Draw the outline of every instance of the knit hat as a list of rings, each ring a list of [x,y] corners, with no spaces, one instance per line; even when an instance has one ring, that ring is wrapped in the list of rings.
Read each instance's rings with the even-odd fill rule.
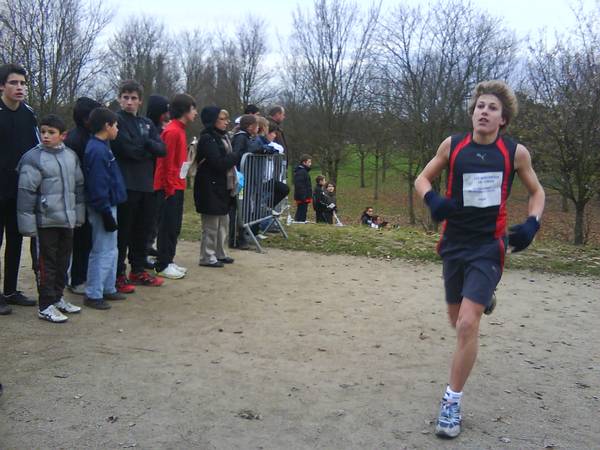
[[[147,110],[146,115],[157,127],[160,126],[159,121],[161,116],[168,111],[169,107],[169,101],[165,96],[155,94],[148,97],[147,106]]]
[[[76,125],[81,127],[85,127],[85,122],[87,121],[92,110],[98,107],[102,106],[99,102],[87,97],[81,97],[76,100],[73,111],[73,119]]]
[[[221,108],[217,106],[207,106],[202,109],[200,116],[202,123],[205,127],[214,127],[219,115]]]

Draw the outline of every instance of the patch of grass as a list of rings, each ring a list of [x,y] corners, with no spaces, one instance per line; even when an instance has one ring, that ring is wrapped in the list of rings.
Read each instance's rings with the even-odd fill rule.
[[[386,230],[375,230],[360,225],[340,227],[317,224],[307,224],[305,225],[294,225],[286,229],[289,236],[287,240],[278,235],[271,235],[267,241],[263,241],[261,245],[291,250],[298,250],[328,254],[345,254],[390,259],[402,259],[410,261],[441,261],[436,252],[436,245],[439,239],[439,233],[428,233],[409,227]],[[593,246],[581,247],[557,242],[551,243],[547,241],[535,243],[524,252],[509,255],[506,259],[506,267],[561,274],[600,277],[600,248]]]

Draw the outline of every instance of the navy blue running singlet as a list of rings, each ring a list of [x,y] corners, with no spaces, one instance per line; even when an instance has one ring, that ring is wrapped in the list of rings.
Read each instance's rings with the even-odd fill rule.
[[[474,143],[472,133],[452,135],[450,150],[446,197],[454,199],[459,209],[444,222],[441,243],[445,241],[478,245],[500,239],[506,235],[507,218],[506,205],[514,177],[514,160],[517,143],[508,137],[499,135],[494,143],[485,145]]]

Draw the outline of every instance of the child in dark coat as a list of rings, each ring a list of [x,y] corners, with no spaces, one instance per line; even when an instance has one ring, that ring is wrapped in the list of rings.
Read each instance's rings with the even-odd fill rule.
[[[312,156],[305,154],[303,154],[300,159],[300,163],[294,170],[294,175],[293,179],[294,183],[294,199],[297,205],[295,217],[295,222],[306,222],[308,205],[312,202],[312,197],[311,182],[309,173],[312,163]]]
[[[323,213],[326,223],[333,224],[334,218],[334,213],[337,212],[337,204],[335,190],[335,184],[332,182],[328,182],[325,190],[323,194],[325,206],[325,209]]]

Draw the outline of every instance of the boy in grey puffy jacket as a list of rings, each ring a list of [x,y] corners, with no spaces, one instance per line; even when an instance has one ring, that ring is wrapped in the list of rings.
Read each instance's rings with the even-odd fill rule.
[[[68,319],[62,312],[73,313],[80,312],[81,308],[64,300],[63,294],[72,247],[73,229],[82,225],[85,219],[84,180],[77,154],[63,144],[66,128],[65,123],[57,115],[48,115],[40,123],[42,143],[27,152],[21,159],[17,168],[19,175],[17,199],[17,217],[19,232],[25,236],[36,236],[38,244],[38,264],[39,318],[56,323],[62,323]]]

